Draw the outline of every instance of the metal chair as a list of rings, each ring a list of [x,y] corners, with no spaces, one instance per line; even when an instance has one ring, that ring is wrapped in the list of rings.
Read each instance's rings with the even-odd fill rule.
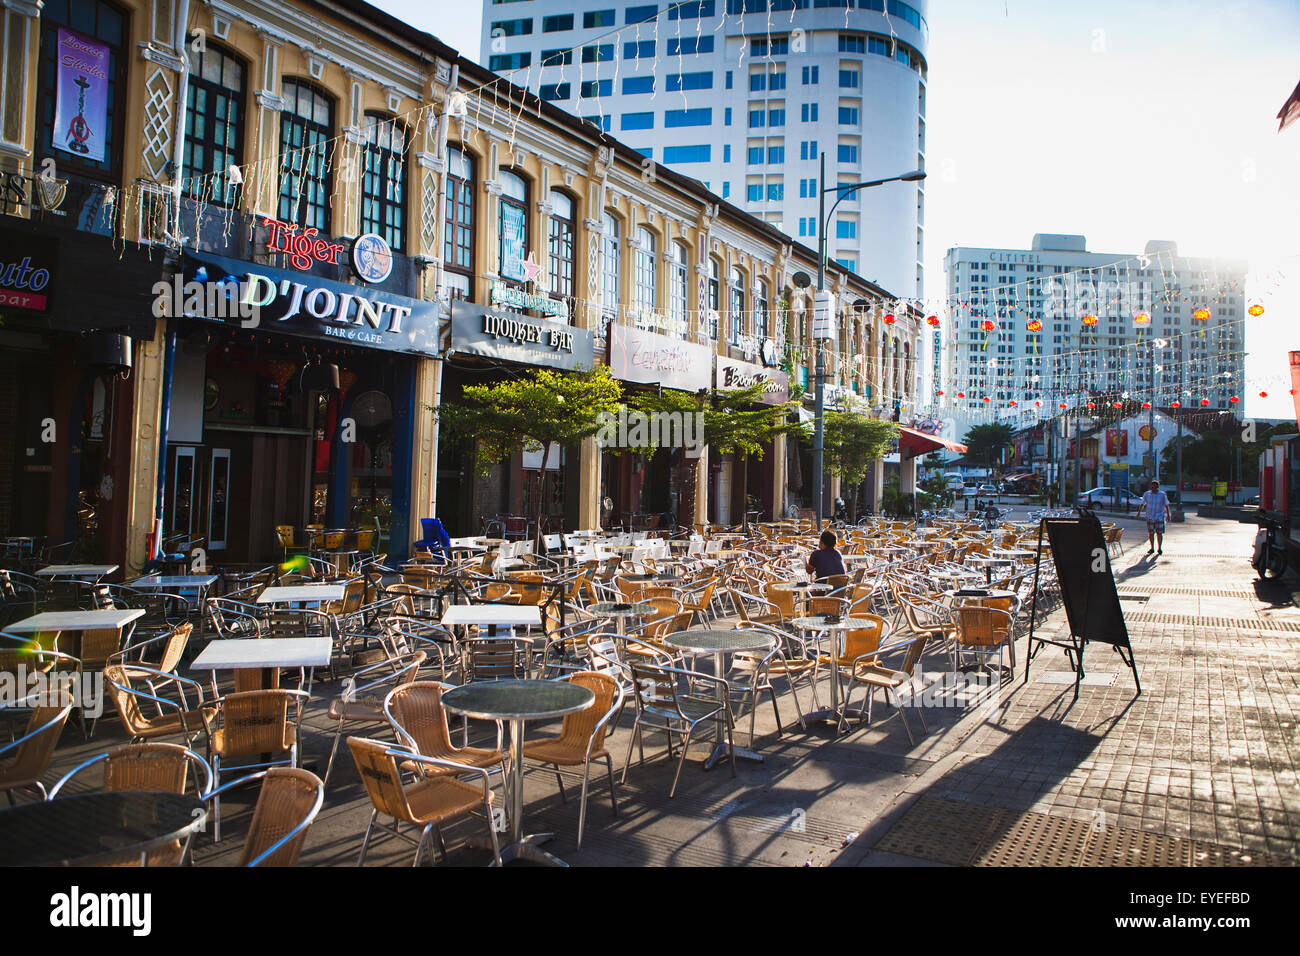
[[[213,702],[220,725],[211,734],[212,767],[215,783],[220,784],[223,761],[271,754],[273,759],[229,766],[229,771],[280,765],[297,766],[300,749],[300,727],[302,706],[309,696],[306,692],[283,689],[269,689],[233,693]],[[214,843],[220,841],[220,797],[213,797]],[[274,754],[287,754],[282,759],[274,759]],[[291,703],[295,709],[291,720],[289,713]]]
[[[274,767],[231,781],[207,794],[216,806],[221,793],[262,779],[262,783],[242,851],[236,865],[242,867],[272,866],[289,867],[296,863],[309,828],[318,814],[324,799],[324,783],[309,771],[294,767]]]
[[[63,728],[72,709],[71,702],[60,706],[39,705],[33,709],[24,735],[11,743],[0,747],[0,788],[12,806],[14,802],[13,792],[29,789],[37,791],[43,800],[49,798],[41,779],[46,773]]]
[[[378,662],[359,669],[349,678],[343,694],[331,700],[327,710],[328,719],[338,722],[322,785],[327,785],[333,765],[346,725],[360,723],[384,725],[388,722],[384,709],[384,700],[389,689],[414,679],[427,658],[426,652],[417,650]]]

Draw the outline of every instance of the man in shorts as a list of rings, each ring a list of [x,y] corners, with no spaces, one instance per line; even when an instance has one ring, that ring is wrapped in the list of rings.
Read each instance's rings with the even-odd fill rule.
[[[1139,517],[1145,516],[1150,548],[1146,554],[1163,554],[1163,537],[1165,533],[1165,522],[1169,504],[1166,494],[1159,490],[1159,481],[1151,480],[1148,492],[1144,493],[1138,512]]]

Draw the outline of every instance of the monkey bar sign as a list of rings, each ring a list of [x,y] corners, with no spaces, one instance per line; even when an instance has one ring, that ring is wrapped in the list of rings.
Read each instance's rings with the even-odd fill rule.
[[[108,47],[67,29],[60,28],[57,32],[56,102],[51,144],[53,148],[91,161],[102,162],[106,160],[106,146],[110,52]]]
[[[315,262],[337,265],[339,258],[346,248],[344,243],[336,243],[319,236],[317,229],[313,227],[303,228],[274,218],[262,217],[268,229],[267,252],[288,254],[289,264],[302,271],[309,270]]]

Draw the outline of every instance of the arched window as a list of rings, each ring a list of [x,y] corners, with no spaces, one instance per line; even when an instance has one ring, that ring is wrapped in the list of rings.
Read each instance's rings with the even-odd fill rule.
[[[708,332],[711,341],[716,342],[719,338],[719,319],[721,308],[721,263],[715,259],[710,259],[710,266],[707,290],[707,307],[709,311]]]
[[[282,108],[280,114],[280,194],[277,218],[304,227],[314,227],[326,235],[331,231],[332,166],[331,161],[334,115],[334,102],[327,94],[304,81],[285,79],[282,84]]]
[[[474,218],[474,160],[457,147],[449,147],[446,186],[444,261],[445,286],[452,298],[470,299],[472,294]]]
[[[182,187],[185,195],[202,201],[225,205],[236,205],[240,188],[229,181],[229,168],[242,162],[245,91],[245,68],[241,62],[214,43],[208,43],[204,49],[190,54],[191,71],[187,88],[186,113],[186,133]]]
[[[549,219],[548,262],[549,285],[552,294],[571,301],[574,293],[574,255],[576,230],[575,217],[575,205],[571,197],[559,191],[552,191],[550,195],[551,213]]]
[[[732,269],[730,275],[729,326],[730,330],[729,341],[732,345],[738,344],[741,337],[745,334],[747,325],[745,317],[746,301],[744,275],[739,269]]]
[[[384,238],[394,252],[403,251],[405,234],[406,164],[406,130],[392,117],[376,113],[366,113],[363,131],[361,198],[361,233],[375,233]]]
[[[498,252],[499,274],[505,281],[522,284],[525,277],[524,261],[529,257],[527,216],[528,188],[524,178],[508,170],[500,170],[499,177],[501,192],[499,199],[498,232]]]
[[[756,337],[760,340],[760,344],[770,336],[770,324],[768,284],[766,280],[760,280],[757,287],[757,293],[758,297],[755,303],[755,309]]]
[[[638,243],[635,260],[635,286],[634,305],[638,312],[638,327],[647,328],[652,320],[652,314],[656,307],[656,240],[654,235],[648,228],[642,227],[637,230]]]
[[[603,243],[602,312],[605,323],[616,321],[619,313],[621,288],[620,275],[621,232],[619,220],[607,211],[603,218]]]
[[[668,247],[669,267],[669,316],[672,333],[686,339],[689,329],[688,313],[689,289],[688,250],[682,242],[674,242]]]

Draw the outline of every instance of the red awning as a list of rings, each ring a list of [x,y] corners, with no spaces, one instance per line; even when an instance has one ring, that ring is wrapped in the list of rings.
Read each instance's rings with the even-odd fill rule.
[[[965,445],[936,436],[927,434],[908,427],[900,426],[899,433],[899,443],[900,453],[906,457],[916,457],[942,448],[959,453],[964,453],[968,450]]]

